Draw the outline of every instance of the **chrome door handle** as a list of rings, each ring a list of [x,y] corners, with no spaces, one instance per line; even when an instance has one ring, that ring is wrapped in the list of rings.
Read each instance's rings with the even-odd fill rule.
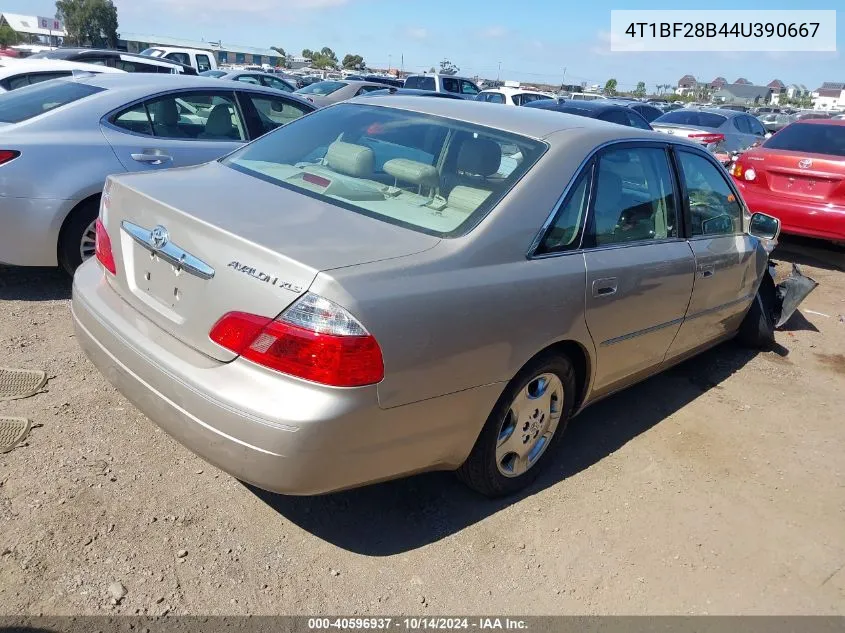
[[[617,278],[606,278],[604,279],[599,279],[594,281],[592,285],[592,295],[596,298],[600,298],[615,295],[618,288]]]
[[[173,160],[171,156],[164,154],[142,153],[132,153],[131,158],[137,162],[146,163],[154,165],[160,165],[166,162],[170,162]]]
[[[711,265],[705,266],[698,266],[698,273],[700,278],[707,278],[712,277],[715,273],[715,266]]]

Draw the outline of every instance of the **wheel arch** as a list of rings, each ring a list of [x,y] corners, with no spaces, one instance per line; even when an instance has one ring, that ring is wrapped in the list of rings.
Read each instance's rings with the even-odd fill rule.
[[[96,192],[78,201],[62,219],[55,246],[57,261],[61,262],[61,246],[66,229],[72,217],[82,209],[94,203],[98,205],[102,194],[101,190]]]
[[[516,375],[524,368],[541,357],[547,355],[564,356],[568,358],[572,364],[575,375],[577,400],[573,411],[578,412],[586,400],[592,376],[593,362],[588,349],[581,343],[573,339],[566,339],[552,343],[535,354],[522,365]]]

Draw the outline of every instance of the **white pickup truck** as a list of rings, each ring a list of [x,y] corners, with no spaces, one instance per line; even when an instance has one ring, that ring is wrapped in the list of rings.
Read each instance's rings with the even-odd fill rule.
[[[157,46],[143,50],[141,55],[157,58],[163,58],[178,62],[195,68],[199,74],[209,70],[217,70],[217,65],[215,55],[211,51],[199,49]]]

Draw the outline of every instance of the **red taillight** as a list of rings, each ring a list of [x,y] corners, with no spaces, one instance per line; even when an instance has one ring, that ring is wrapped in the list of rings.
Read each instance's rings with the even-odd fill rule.
[[[341,307],[317,296],[308,293],[276,320],[240,312],[227,313],[217,322],[210,332],[210,338],[223,347],[253,362],[277,371],[321,384],[340,387],[356,387],[380,382],[384,377],[384,368],[381,350],[376,340]],[[326,332],[326,328],[334,328],[335,333],[342,331],[351,323],[354,330],[363,334],[342,334]],[[313,305],[319,300],[330,308]]]
[[[96,257],[106,270],[108,270],[111,274],[116,275],[116,267],[111,244],[110,238],[104,226],[98,217],[95,224],[95,249]]]
[[[0,150],[0,165],[7,163],[21,155],[20,152],[12,150]]]
[[[725,138],[723,134],[709,133],[703,133],[701,134],[690,134],[688,138],[701,143],[707,145],[724,141]]]

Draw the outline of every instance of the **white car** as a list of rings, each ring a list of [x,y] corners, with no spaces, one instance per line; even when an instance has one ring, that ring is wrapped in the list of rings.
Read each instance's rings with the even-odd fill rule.
[[[75,72],[90,73],[125,73],[121,70],[105,66],[84,63],[50,59],[28,59],[0,58],[0,93],[6,92],[30,85],[53,79],[70,76]]]
[[[475,100],[500,104],[516,106],[520,106],[537,100],[552,99],[552,95],[541,92],[519,88],[503,87],[492,89],[486,89],[480,92]]]
[[[168,59],[185,65],[194,67],[199,74],[210,70],[216,70],[218,67],[214,53],[209,50],[199,49],[157,46],[141,51],[141,55],[155,58]]]

